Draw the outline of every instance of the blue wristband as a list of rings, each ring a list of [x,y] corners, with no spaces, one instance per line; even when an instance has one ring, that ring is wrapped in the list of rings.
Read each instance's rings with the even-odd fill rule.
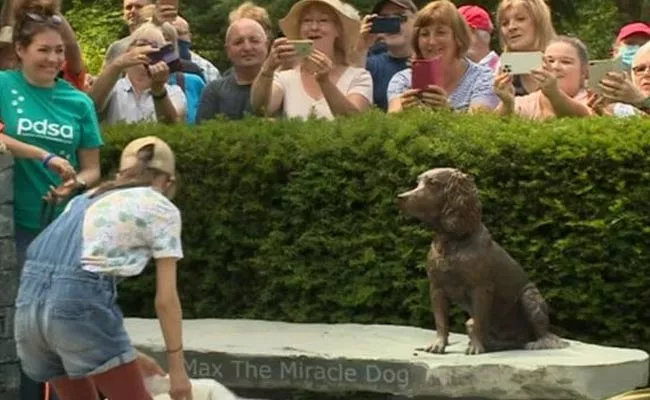
[[[49,163],[53,158],[58,157],[50,152],[43,160],[42,162],[45,167],[47,167]]]

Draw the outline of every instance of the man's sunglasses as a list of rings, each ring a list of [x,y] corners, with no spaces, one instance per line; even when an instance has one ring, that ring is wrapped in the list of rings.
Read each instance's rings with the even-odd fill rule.
[[[634,66],[631,68],[634,73],[638,75],[645,73],[646,71],[650,69],[650,64],[644,64],[640,65]]]
[[[63,19],[59,15],[55,15],[47,16],[40,14],[32,12],[29,12],[25,14],[28,18],[29,19],[34,22],[44,23],[51,22],[57,25],[61,24],[63,23]]]

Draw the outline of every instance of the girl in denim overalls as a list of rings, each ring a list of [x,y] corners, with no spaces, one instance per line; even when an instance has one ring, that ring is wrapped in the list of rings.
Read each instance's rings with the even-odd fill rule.
[[[174,154],[166,143],[156,137],[143,137],[132,142],[123,150],[118,177],[71,201],[65,211],[34,240],[28,249],[16,302],[15,333],[18,354],[24,371],[32,379],[51,382],[61,400],[95,400],[97,389],[109,399],[151,400],[145,388],[134,350],[124,327],[122,314],[116,303],[116,285],[119,280],[140,274],[151,257],[155,259],[157,280],[156,307],[167,349],[172,399],[191,399],[191,386],[185,370],[182,346],[181,310],[176,287],[176,262],[183,256],[180,237],[181,220],[179,211],[168,198],[173,195],[175,184],[175,167]]]

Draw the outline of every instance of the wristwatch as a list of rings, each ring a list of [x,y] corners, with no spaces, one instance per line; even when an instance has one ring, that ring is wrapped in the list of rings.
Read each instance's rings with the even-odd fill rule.
[[[77,186],[77,190],[81,192],[85,191],[88,187],[86,181],[81,178],[77,177],[76,180]]]

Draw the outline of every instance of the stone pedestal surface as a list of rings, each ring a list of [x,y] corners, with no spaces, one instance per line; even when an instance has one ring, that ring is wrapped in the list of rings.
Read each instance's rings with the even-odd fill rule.
[[[598,400],[647,384],[649,361],[647,352],[633,349],[607,347],[571,341],[568,348],[558,350],[512,351],[469,356],[463,354],[468,341],[466,335],[452,334],[447,354],[435,355],[415,350],[427,346],[434,339],[435,331],[411,327],[386,325],[334,324],[301,324],[253,320],[202,319],[184,321],[184,343],[187,368],[192,378],[212,378],[231,388],[280,389],[300,389],[326,392],[355,391],[387,393],[402,397],[478,398],[508,400],[547,399]],[[166,361],[164,343],[158,322],[154,319],[126,319],[126,327],[135,346],[158,359],[164,367]]]
[[[13,224],[13,174],[13,161],[10,156],[0,153],[0,399],[17,399],[20,375],[17,362],[17,358],[13,336],[13,308],[18,282],[18,267],[15,252]]]

